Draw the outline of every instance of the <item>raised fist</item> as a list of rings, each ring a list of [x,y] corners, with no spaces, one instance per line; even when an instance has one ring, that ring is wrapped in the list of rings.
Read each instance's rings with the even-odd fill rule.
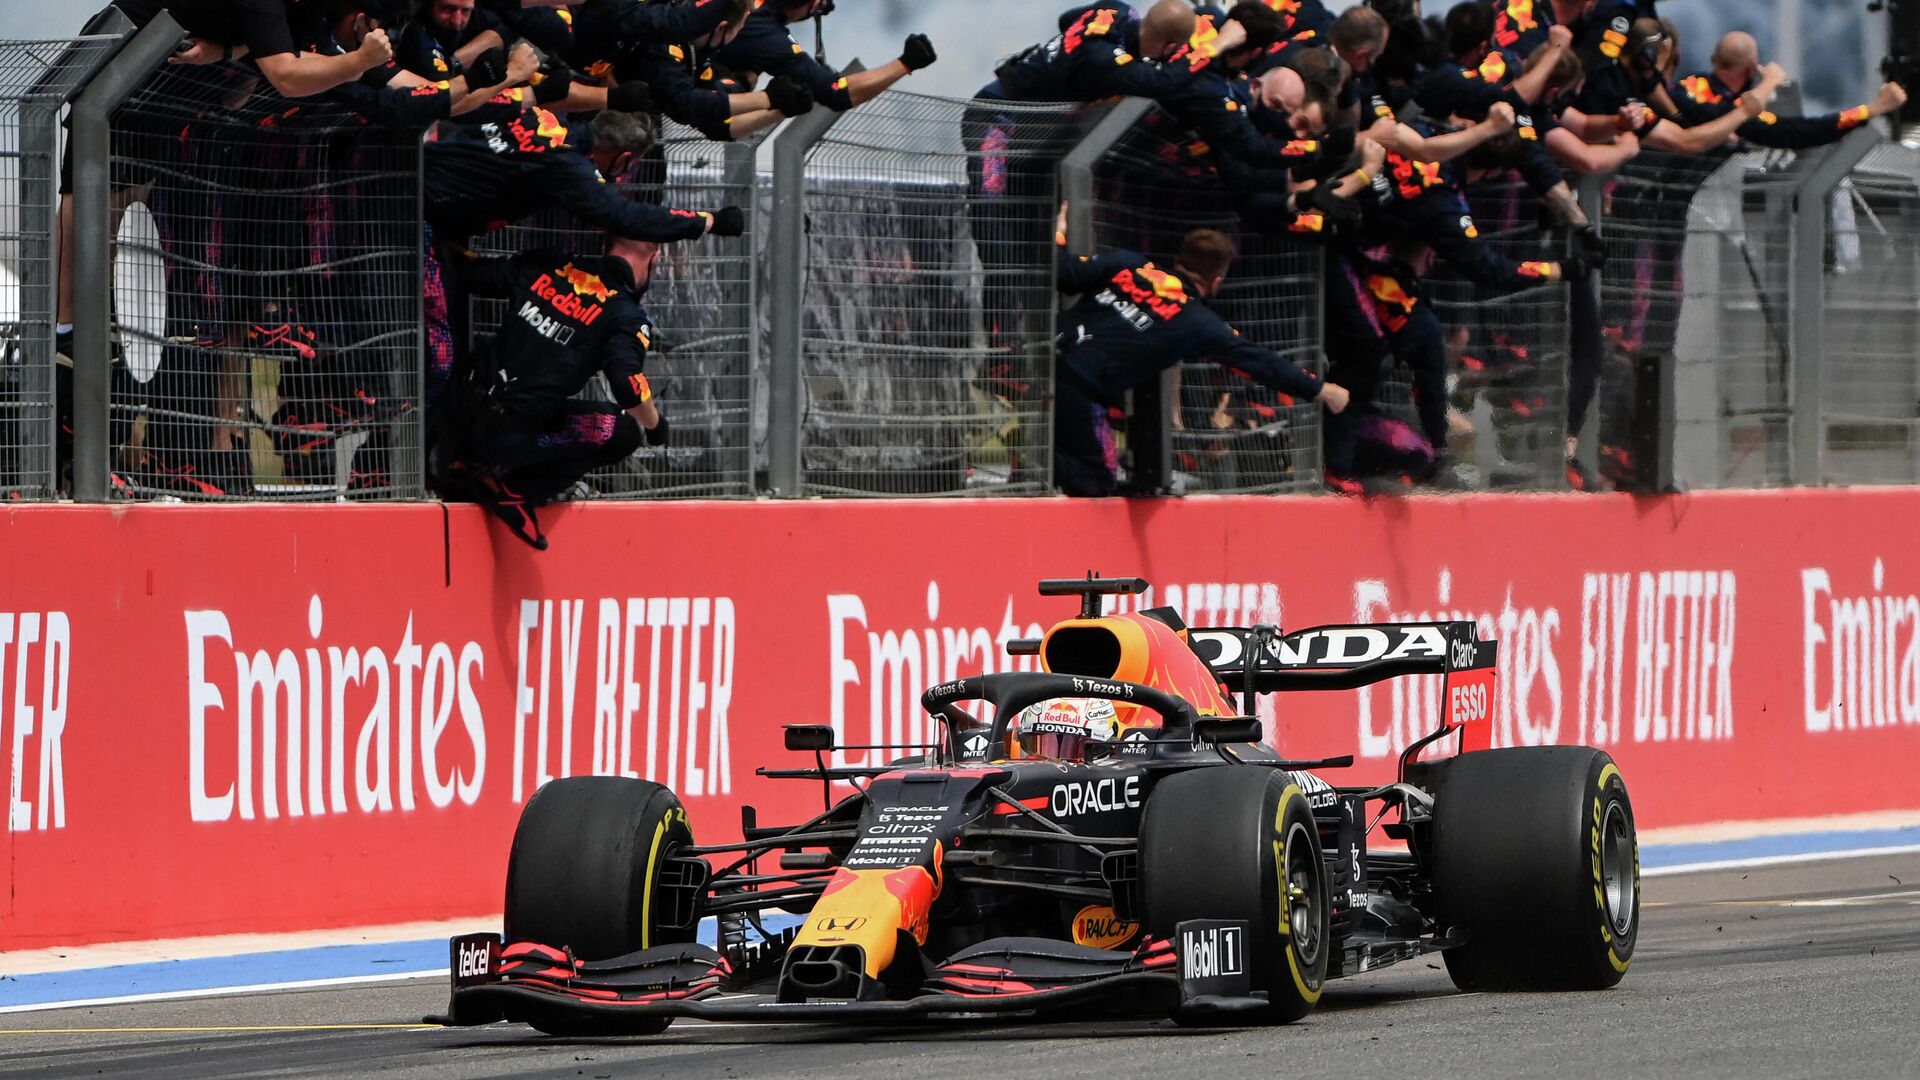
[[[723,237],[737,237],[743,235],[745,228],[745,219],[743,210],[737,206],[725,206],[712,213],[712,222],[708,232],[712,235]]]
[[[933,64],[937,59],[937,54],[928,37],[923,34],[914,34],[906,37],[900,59],[903,65],[911,72],[920,70]]]
[[[798,116],[809,112],[815,103],[811,89],[797,80],[782,75],[771,80],[765,90],[771,108],[789,117]]]
[[[1496,133],[1504,134],[1513,130],[1516,125],[1516,114],[1511,104],[1504,101],[1499,101],[1490,106],[1487,119],[1493,126]]]
[[[384,65],[393,58],[393,50],[387,32],[383,29],[373,29],[364,36],[355,53],[368,70]]]
[[[1906,105],[1909,96],[1905,88],[1898,82],[1889,81],[1883,84],[1874,100],[1869,106],[1869,112],[1875,116],[1888,115],[1899,111]]]

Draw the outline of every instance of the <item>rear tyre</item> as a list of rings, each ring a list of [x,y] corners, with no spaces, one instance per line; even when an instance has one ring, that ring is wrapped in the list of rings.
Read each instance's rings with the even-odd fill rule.
[[[693,842],[686,814],[673,791],[649,781],[620,777],[578,777],[555,780],[540,788],[525,807],[514,836],[507,877],[504,923],[507,942],[529,941],[571,949],[579,960],[604,960],[655,946],[694,940],[694,927],[663,928],[658,924],[664,905],[654,903],[660,868],[673,849]]]
[[[1196,769],[1161,780],[1146,803],[1140,842],[1140,887],[1147,929],[1156,936],[1172,938],[1179,923],[1191,919],[1236,919],[1248,924],[1252,988],[1268,995],[1269,1008],[1256,1014],[1233,1014],[1228,1023],[1287,1023],[1305,1016],[1319,1000],[1324,984],[1330,947],[1328,896],[1317,828],[1305,796],[1286,773],[1265,767],[1237,765]],[[1175,1014],[1176,1021],[1205,1023],[1205,1017]]]
[[[1451,978],[1462,990],[1592,990],[1615,986],[1629,967],[1637,938],[1639,906],[1639,865],[1632,807],[1620,771],[1606,753],[1588,747],[1556,746],[1502,749],[1464,754],[1445,763],[1436,797],[1433,832],[1435,888],[1441,924],[1465,935],[1465,942],[1442,953]]]

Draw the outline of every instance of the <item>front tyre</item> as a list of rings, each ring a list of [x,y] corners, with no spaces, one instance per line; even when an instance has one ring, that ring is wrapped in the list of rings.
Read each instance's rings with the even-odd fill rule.
[[[1141,897],[1149,933],[1170,939],[1181,922],[1193,919],[1231,919],[1247,923],[1253,989],[1266,993],[1270,1006],[1250,1018],[1257,1023],[1287,1023],[1305,1016],[1321,998],[1330,950],[1329,901],[1317,827],[1304,794],[1286,773],[1259,766],[1232,765],[1197,769],[1161,780],[1146,803],[1140,842]],[[1178,1021],[1201,1019],[1175,1014]]]
[[[541,787],[525,806],[513,840],[507,876],[504,923],[506,940],[570,948],[579,960],[604,960],[660,945],[693,940],[695,926],[662,926],[662,917],[671,906],[660,895],[660,871],[675,848],[693,843],[687,816],[676,795],[664,786],[634,778],[593,776],[557,779]]]
[[[1433,831],[1435,891],[1442,925],[1462,934],[1465,942],[1442,953],[1451,978],[1463,990],[1592,990],[1617,985],[1630,965],[1637,939],[1639,904],[1637,837],[1631,803],[1621,773],[1607,753],[1588,747],[1556,746],[1500,749],[1463,754],[1445,763],[1436,797]]]

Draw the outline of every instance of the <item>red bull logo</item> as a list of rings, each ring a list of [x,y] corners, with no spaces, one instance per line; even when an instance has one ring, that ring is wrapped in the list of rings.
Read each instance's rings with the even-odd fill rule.
[[[1710,80],[1705,76],[1689,76],[1681,79],[1681,86],[1684,92],[1697,103],[1708,105],[1720,104],[1722,97],[1713,90]]]
[[[1211,16],[1201,14],[1196,21],[1196,28],[1189,41],[1189,48],[1195,52],[1205,55],[1211,55],[1214,43],[1219,33]]]
[[[561,269],[562,278],[570,285],[576,295],[589,296],[598,301],[605,301],[611,298],[612,289],[604,284],[599,276],[577,269],[570,263]]]
[[[1115,15],[1113,9],[1096,9],[1082,15],[1063,35],[1064,52],[1071,53],[1077,50],[1087,38],[1107,36],[1112,31]]]
[[[1148,263],[1136,269],[1122,271],[1112,280],[1115,291],[1164,320],[1170,320],[1181,312],[1188,301],[1183,285],[1174,277]]]
[[[1402,198],[1411,200],[1417,198],[1426,190],[1444,184],[1439,163],[1415,161],[1390,152],[1389,157],[1391,175]]]
[[[578,296],[593,291],[572,280],[571,275],[580,274],[569,265],[561,272],[573,289],[569,292],[562,292],[549,274],[542,274],[530,285],[530,292],[549,304],[560,314],[577,321],[583,325],[590,326],[599,318],[603,310],[600,305],[583,301]],[[591,275],[579,275],[590,280],[591,285],[598,288],[598,298],[605,300],[612,292],[601,285],[598,278]]]

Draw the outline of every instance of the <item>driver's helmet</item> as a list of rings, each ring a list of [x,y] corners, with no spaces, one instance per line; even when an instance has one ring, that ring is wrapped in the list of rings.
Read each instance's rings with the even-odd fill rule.
[[[1011,757],[1077,761],[1099,759],[1111,752],[1116,730],[1114,706],[1108,700],[1095,698],[1053,698],[1027,707],[1016,718],[1009,735]]]

